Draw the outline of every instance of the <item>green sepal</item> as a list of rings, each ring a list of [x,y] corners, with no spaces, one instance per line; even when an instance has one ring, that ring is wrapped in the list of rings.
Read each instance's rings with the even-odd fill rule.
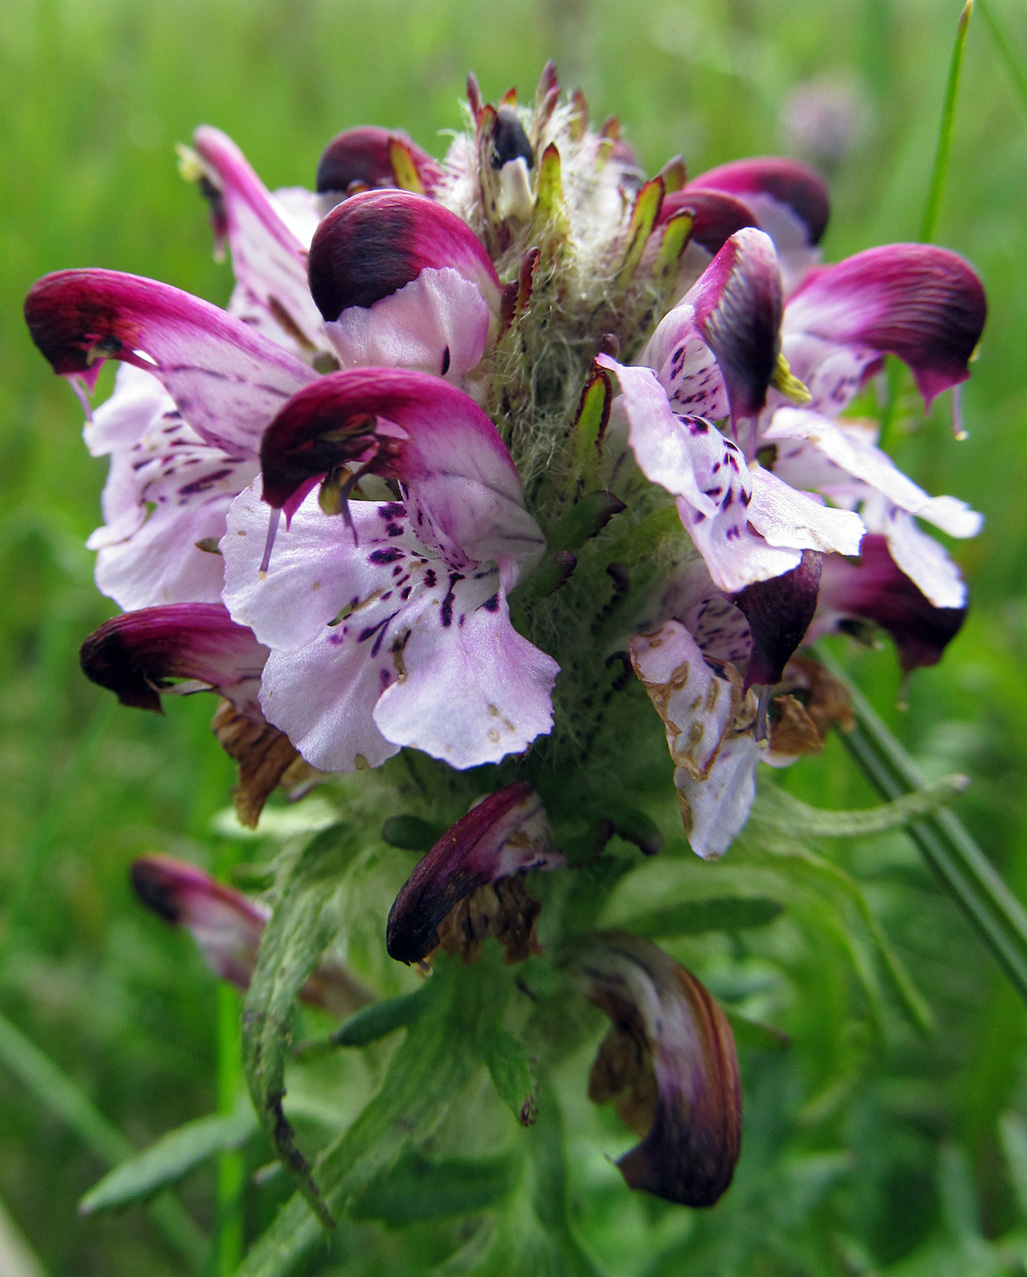
[[[627,241],[618,270],[618,280],[624,281],[631,278],[637,269],[651,234],[665,194],[664,182],[660,176],[646,182],[637,196],[627,232]]]
[[[539,160],[534,217],[529,241],[550,246],[555,243],[566,244],[570,229],[563,188],[561,158],[555,143],[549,143]]]
[[[220,1152],[241,1146],[257,1128],[257,1119],[247,1098],[231,1114],[216,1114],[193,1120],[162,1136],[146,1148],[122,1162],[103,1178],[80,1200],[79,1213],[85,1215],[124,1207],[146,1199],[179,1180],[197,1166]]]
[[[624,502],[604,489],[585,493],[565,514],[549,537],[550,550],[576,551],[587,541],[603,529],[612,517],[626,509]]]
[[[599,467],[601,443],[608,423],[613,396],[611,379],[604,370],[594,368],[584,388],[579,404],[574,426],[574,446],[575,468],[587,490],[595,490],[601,486]]]
[[[668,219],[664,226],[652,273],[653,282],[661,289],[676,279],[679,260],[690,239],[694,223],[693,215],[685,210]]]

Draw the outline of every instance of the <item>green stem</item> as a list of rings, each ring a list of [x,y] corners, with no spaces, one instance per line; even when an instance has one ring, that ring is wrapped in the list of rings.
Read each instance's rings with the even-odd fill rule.
[[[956,901],[1023,1000],[1027,1003],[1027,913],[959,820],[948,810],[926,815],[908,824],[907,831],[934,873]],[[924,787],[925,782],[912,760],[859,691],[853,687],[834,660],[821,651],[820,658],[828,670],[847,685],[856,721],[855,730],[841,734],[841,739],[872,784],[885,799],[894,800]]]
[[[242,1259],[245,1248],[244,1192],[246,1181],[245,1155],[241,1149],[223,1149],[218,1156],[216,1170],[217,1220],[215,1273],[221,1277],[235,1272]],[[236,1110],[245,1087],[242,1053],[240,995],[232,985],[222,981],[217,985],[217,1021],[216,1025],[217,1071],[216,1079],[218,1112],[228,1116]],[[214,850],[216,877],[227,882],[239,857],[239,847],[228,840],[220,840]]]
[[[933,171],[920,234],[921,242],[930,243],[935,231],[943,187],[947,172],[954,121],[955,106],[967,31],[975,0],[966,0],[958,22],[942,110],[938,142]]]
[[[243,1195],[246,1177],[244,1152],[237,1149],[225,1149],[219,1154],[217,1164],[217,1265],[215,1271],[222,1277],[235,1272],[244,1254],[244,1228]],[[217,1088],[219,1113],[231,1114],[238,1104],[243,1081],[239,994],[233,986],[222,982],[218,984],[217,1015]]]

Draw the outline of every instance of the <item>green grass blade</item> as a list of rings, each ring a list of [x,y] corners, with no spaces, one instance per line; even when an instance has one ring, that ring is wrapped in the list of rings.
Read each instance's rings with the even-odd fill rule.
[[[0,1014],[0,1061],[45,1105],[70,1127],[94,1154],[107,1165],[117,1165],[133,1155],[134,1149],[121,1134],[92,1104],[75,1083],[5,1017]],[[187,1212],[171,1197],[161,1197],[148,1206],[149,1212],[170,1245],[197,1270],[204,1262],[208,1249],[206,1241]]]
[[[927,244],[932,240],[936,226],[945,179],[947,174],[954,120],[955,108],[967,32],[975,0],[967,0],[959,17],[942,110],[938,141],[933,171],[921,228],[920,239]]]
[[[993,10],[990,0],[977,0],[983,24],[989,35],[1000,59],[1009,75],[1020,106],[1027,118],[1027,76],[1022,67],[1014,49],[1013,43],[1000,20]]]
[[[938,811],[909,823],[908,833],[941,883],[957,902],[1019,994],[1027,1003],[1027,913],[959,820],[949,811]],[[840,734],[843,742],[881,796],[893,801],[925,786],[915,764],[859,691],[852,686],[834,661],[821,652],[821,658],[828,669],[847,684],[857,725],[852,732]]]

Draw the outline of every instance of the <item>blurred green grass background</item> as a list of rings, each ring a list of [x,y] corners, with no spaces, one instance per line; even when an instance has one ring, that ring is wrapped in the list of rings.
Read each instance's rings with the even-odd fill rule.
[[[20,316],[21,298],[41,273],[86,264],[150,275],[222,303],[230,291],[230,268],[213,264],[204,209],[177,174],[173,146],[206,121],[233,135],[269,186],[311,184],[322,145],[341,128],[368,122],[400,127],[437,155],[457,125],[465,75],[473,68],[492,101],[513,83],[529,97],[546,58],[556,57],[564,85],[584,87],[596,120],[615,112],[649,172],[680,151],[692,174],[734,157],[796,149],[782,122],[797,85],[843,86],[860,103],[858,128],[832,170],[833,214],[824,249],[830,261],[877,243],[916,238],[930,181],[941,101],[960,4],[930,0],[730,0],[662,0],[631,6],[618,0],[321,2],[286,6],[269,0],[110,0],[8,0],[0,30],[0,343],[0,665],[5,675],[0,707],[0,1011],[45,1053],[134,1147],[215,1106],[217,991],[197,957],[130,900],[125,871],[133,854],[157,848],[212,866],[226,853],[208,831],[233,775],[209,737],[205,698],[175,704],[163,721],[120,708],[78,673],[79,642],[115,609],[96,593],[84,541],[97,522],[104,467],[80,446],[78,405],[31,345]],[[768,1262],[765,1273],[871,1272],[1024,1272],[989,1249],[972,1269],[957,1238],[1006,1235],[1017,1220],[1016,1186],[999,1152],[999,1117],[1025,1109],[1025,1011],[900,838],[837,852],[871,888],[876,907],[939,1017],[937,1037],[918,1043],[897,1023],[871,1051],[849,1051],[830,945],[792,1023],[789,1055],[746,1071],[753,1093],[746,1155],[766,1180],[697,1226],[690,1247],[717,1231],[782,1233],[784,1260]],[[929,776],[960,770],[973,780],[958,811],[1021,898],[1027,898],[1025,692],[1027,521],[1027,100],[1015,81],[1027,65],[1027,19],[1019,0],[994,0],[972,20],[937,240],[970,258],[989,290],[990,319],[962,409],[970,440],[955,444],[942,402],[925,425],[911,396],[902,396],[893,453],[924,487],[964,497],[987,515],[983,536],[955,550],[972,586],[973,614],[940,668],[918,674],[898,711],[899,679],[890,651],[847,654],[847,662]],[[145,1212],[78,1221],[75,1203],[105,1168],[96,1151],[0,1057],[0,1201],[45,1272],[87,1274],[180,1273],[184,1262]],[[838,747],[784,778],[796,794],[823,805],[865,805],[871,797]],[[827,1168],[789,1216],[772,1192],[790,1158],[845,1146],[860,1166]],[[613,1271],[638,1271],[638,1255],[617,1254],[618,1213],[641,1209],[609,1198],[581,1209],[582,1226]],[[842,1080],[851,1053],[860,1075],[824,1127],[791,1127],[785,1117]],[[213,1178],[194,1175],[180,1195],[204,1231],[213,1228]],[[831,1250],[840,1220],[864,1250]],[[676,1272],[750,1271],[690,1265],[686,1248]],[[1008,38],[1006,57],[992,35],[995,24]]]

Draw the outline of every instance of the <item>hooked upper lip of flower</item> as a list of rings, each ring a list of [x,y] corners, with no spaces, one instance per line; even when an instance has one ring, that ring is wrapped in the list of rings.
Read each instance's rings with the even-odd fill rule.
[[[477,237],[459,216],[423,195],[391,190],[359,193],[337,205],[320,224],[310,245],[308,266],[311,292],[325,322],[325,330],[344,367],[379,365],[418,369],[460,381],[479,364],[488,343],[496,337],[499,327],[501,288],[491,260]]]
[[[460,902],[476,890],[503,878],[537,869],[555,869],[565,865],[564,857],[553,849],[540,798],[525,784],[515,783],[483,798],[426,853],[396,898],[389,915],[386,944],[391,957],[407,963],[422,961],[439,943],[438,925]]]
[[[614,1101],[623,1120],[644,1138],[617,1162],[628,1185],[687,1206],[712,1206],[729,1187],[741,1148],[741,1091],[733,1035],[723,1012],[698,979],[650,942],[623,933],[601,933],[584,941],[572,959],[583,980],[586,995],[614,1021],[593,1065],[588,1094],[596,1102]]]

